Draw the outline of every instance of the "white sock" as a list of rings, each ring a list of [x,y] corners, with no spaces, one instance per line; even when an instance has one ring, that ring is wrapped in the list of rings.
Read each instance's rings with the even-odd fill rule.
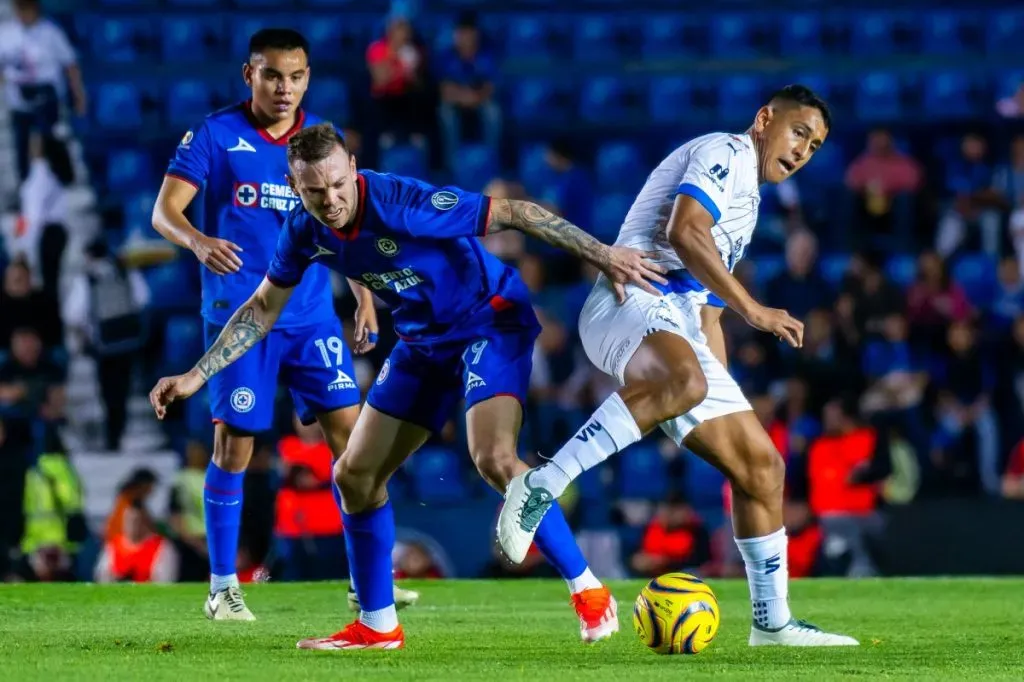
[[[554,456],[548,463],[538,469],[530,478],[532,486],[546,488],[555,498],[559,498],[572,481],[584,472],[603,462],[609,457],[641,439],[642,435],[633,417],[619,395],[614,392],[595,412],[585,424]]]
[[[745,564],[753,609],[754,622],[764,629],[778,629],[787,624],[791,618],[788,602],[788,568],[787,553],[788,541],[784,527],[777,531],[762,537],[735,540]]]
[[[386,633],[395,629],[398,625],[397,611],[395,605],[392,604],[387,607],[373,611],[361,611],[359,621],[368,627],[380,633]]]
[[[237,574],[233,573],[222,577],[211,573],[210,584],[210,593],[215,594],[231,587],[238,587],[239,585]]]
[[[599,588],[603,585],[601,582],[592,572],[589,567],[580,575],[573,579],[567,579],[566,581],[571,595],[577,594],[585,590]]]

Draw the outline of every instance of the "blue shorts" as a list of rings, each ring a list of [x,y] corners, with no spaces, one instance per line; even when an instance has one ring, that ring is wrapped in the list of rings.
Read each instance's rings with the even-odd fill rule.
[[[300,419],[307,425],[315,420],[315,415],[358,404],[360,400],[351,354],[343,342],[342,325],[336,317],[307,327],[274,329],[247,353],[211,378],[208,383],[211,411],[214,420],[244,431],[254,433],[268,430],[273,424],[275,398],[279,382],[290,390]],[[223,328],[208,321],[204,324],[207,348],[215,341]]]
[[[440,432],[460,399],[464,399],[467,412],[475,404],[500,395],[513,396],[525,405],[532,367],[532,355],[539,327],[482,330],[480,335],[467,341],[445,342],[430,345],[399,341],[384,364],[367,398],[367,403],[379,411],[395,418],[421,426],[435,433]]]

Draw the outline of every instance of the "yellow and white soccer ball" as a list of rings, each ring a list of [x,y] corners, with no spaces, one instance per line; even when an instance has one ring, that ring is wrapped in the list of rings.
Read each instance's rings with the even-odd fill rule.
[[[720,621],[720,613],[718,601],[712,589],[697,577],[683,573],[669,573],[651,580],[641,591],[636,600],[633,613],[634,628],[643,644],[658,654],[697,654],[704,650],[716,636]]]

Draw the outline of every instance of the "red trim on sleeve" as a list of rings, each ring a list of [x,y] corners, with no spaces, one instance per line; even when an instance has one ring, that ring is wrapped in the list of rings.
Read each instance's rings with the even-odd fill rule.
[[[164,177],[168,177],[183,181],[192,186],[198,190],[200,189],[200,184],[197,184],[195,180],[191,178],[185,176],[174,172],[167,172]]]
[[[481,221],[477,229],[477,234],[482,237],[488,236],[488,227],[490,223],[492,201],[492,197],[485,196],[486,201],[482,205],[481,212],[480,210]]]

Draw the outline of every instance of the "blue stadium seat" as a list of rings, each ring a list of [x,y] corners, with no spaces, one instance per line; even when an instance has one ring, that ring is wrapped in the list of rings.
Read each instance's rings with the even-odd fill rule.
[[[877,72],[864,75],[860,80],[857,94],[856,111],[858,118],[865,121],[889,121],[899,119],[902,113],[900,83],[897,76],[890,73]]]
[[[207,84],[201,81],[192,80],[174,82],[170,87],[166,101],[167,117],[167,122],[173,126],[180,128],[186,128],[193,125],[213,108],[213,94]]]
[[[340,126],[348,122],[350,115],[350,106],[349,91],[346,83],[340,79],[332,78],[316,78],[312,87],[307,90],[303,100],[303,108]]]
[[[605,76],[589,80],[584,85],[580,100],[579,113],[584,120],[601,123],[612,123],[620,120],[626,112],[626,90],[622,81],[619,77]]]
[[[108,191],[120,193],[139,191],[151,188],[154,179],[153,174],[152,160],[146,152],[136,149],[120,149],[111,151],[107,158],[106,182]]]
[[[144,269],[143,275],[151,291],[150,307],[157,310],[182,312],[194,316],[201,299],[199,276],[199,265],[190,257],[182,257],[170,262]],[[195,362],[196,357],[193,355],[191,362]]]
[[[998,282],[996,274],[997,264],[991,256],[981,253],[969,253],[957,258],[950,269],[950,273],[953,279],[958,282],[973,305],[977,307],[984,307],[991,301],[995,293]]]
[[[427,170],[427,161],[425,151],[412,145],[397,145],[380,152],[380,167],[381,171],[405,176],[424,177]]]
[[[530,194],[536,194],[542,188],[549,183],[553,173],[552,169],[547,164],[545,160],[546,152],[546,146],[541,144],[525,145],[521,148],[518,163],[518,172],[519,180]]]
[[[596,178],[599,190],[604,191],[623,190],[624,185],[631,185],[639,181],[641,185],[648,172],[640,153],[636,146],[627,142],[605,143],[598,151],[595,160]]]
[[[514,87],[514,93],[510,100],[514,119],[521,122],[530,122],[551,121],[555,118],[562,118],[566,114],[561,104],[558,90],[552,81],[541,78],[527,78],[518,81]]]
[[[978,112],[975,101],[972,96],[971,83],[972,79],[962,72],[939,72],[927,74],[925,78],[923,103],[925,116],[936,119],[967,118]]]
[[[193,366],[196,360],[202,353],[204,348],[203,327],[201,317],[194,315],[176,315],[169,318],[166,325],[165,332],[163,365],[161,371],[170,374],[175,374],[187,371]],[[173,291],[173,282],[166,282],[170,287]]]
[[[409,461],[410,475],[417,499],[426,503],[456,502],[462,500],[466,494],[461,468],[461,458],[453,451],[445,447],[427,446],[420,449]]]
[[[618,51],[619,45],[617,24],[611,16],[586,16],[580,18],[573,31],[573,53],[576,60],[587,62],[599,62],[619,59],[621,56]]]
[[[897,285],[903,288],[908,287],[915,279],[917,272],[917,260],[915,256],[902,254],[891,257],[886,264],[885,271],[888,278]]]
[[[822,257],[819,263],[820,272],[822,276],[828,283],[834,287],[838,286],[846,273],[850,260],[849,254],[830,254]]]
[[[1012,97],[1024,82],[1024,70],[1020,71],[1010,71],[995,75],[994,90],[996,98]]]
[[[852,25],[851,38],[851,49],[854,53],[862,55],[882,56],[892,53],[895,49],[895,37],[896,23],[894,15],[883,12],[859,12],[849,19]]]
[[[712,20],[710,29],[712,37],[710,41],[711,53],[716,57],[723,59],[732,59],[755,56],[759,53],[754,41],[755,23],[749,15],[724,13],[716,15]]]
[[[785,268],[785,261],[782,256],[765,255],[757,258],[756,262],[752,261],[755,272],[755,279],[759,286],[763,286],[769,281],[781,273]]]
[[[988,23],[985,33],[988,53],[993,55],[1010,54],[1018,54],[1024,51],[1024,10],[1016,9],[992,12],[989,16]]]
[[[97,123],[104,129],[121,131],[136,130],[142,127],[141,95],[138,89],[133,83],[123,82],[119,83],[105,83],[97,87],[95,113]]]
[[[689,80],[683,77],[670,77],[657,78],[653,80],[648,91],[648,113],[654,121],[661,123],[676,123],[686,121],[691,108],[692,100],[692,86]]]
[[[207,61],[221,57],[212,44],[213,36],[223,35],[223,30],[217,26],[216,18],[204,16],[202,21],[198,21],[193,17],[172,17],[163,19],[161,32],[163,59],[169,61]]]
[[[215,9],[223,4],[223,0],[167,0],[168,5],[172,7],[200,8],[209,9]]]
[[[309,42],[311,55],[317,55],[317,59],[325,61],[335,59],[341,52],[342,39],[344,34],[344,27],[345,19],[341,16],[329,16],[318,15],[301,23],[300,30]]]
[[[137,233],[146,238],[154,238],[158,237],[152,227],[151,215],[156,198],[156,193],[151,191],[144,191],[129,196],[123,204],[124,218],[124,226],[126,234]]]
[[[687,39],[687,33],[695,31],[696,21],[678,15],[650,15],[645,18],[642,30],[641,55],[647,60],[668,59],[675,59],[695,56],[698,52],[699,48]]]
[[[967,48],[966,37],[968,15],[949,11],[930,11],[925,13],[923,20],[922,50],[927,54],[951,54],[964,52]]]
[[[657,443],[641,442],[630,447],[620,455],[621,469],[621,497],[628,499],[643,499],[661,501],[666,495],[669,488],[668,467],[658,448]]]
[[[498,176],[500,170],[496,150],[482,144],[468,144],[462,146],[457,153],[457,164],[453,171],[453,181],[455,185],[469,191],[477,192],[482,191],[488,182]]]
[[[721,509],[723,503],[722,496],[722,491],[725,478],[717,469],[692,453],[684,452],[686,466],[684,478],[683,492],[685,497],[694,508],[700,512],[712,509]]]
[[[819,14],[808,12],[781,13],[780,24],[780,51],[785,56],[817,56],[823,52],[822,36],[824,28]]]
[[[92,26],[92,52],[100,62],[132,62],[137,61],[140,55],[139,47],[145,35],[144,26],[139,20],[116,17],[108,17],[97,20]]]
[[[719,80],[718,108],[717,113],[719,119],[726,123],[732,123],[750,120],[754,114],[764,103],[765,97],[761,81],[753,76],[730,76]]]
[[[509,22],[507,34],[507,44],[515,46],[517,54],[526,55],[538,59],[550,59],[554,56],[551,47],[551,32],[542,17],[536,16],[528,16],[520,15],[515,17]]]
[[[610,193],[601,195],[597,200],[594,206],[590,230],[595,237],[606,243],[614,242],[622,223],[634,200],[636,194],[624,193]]]

